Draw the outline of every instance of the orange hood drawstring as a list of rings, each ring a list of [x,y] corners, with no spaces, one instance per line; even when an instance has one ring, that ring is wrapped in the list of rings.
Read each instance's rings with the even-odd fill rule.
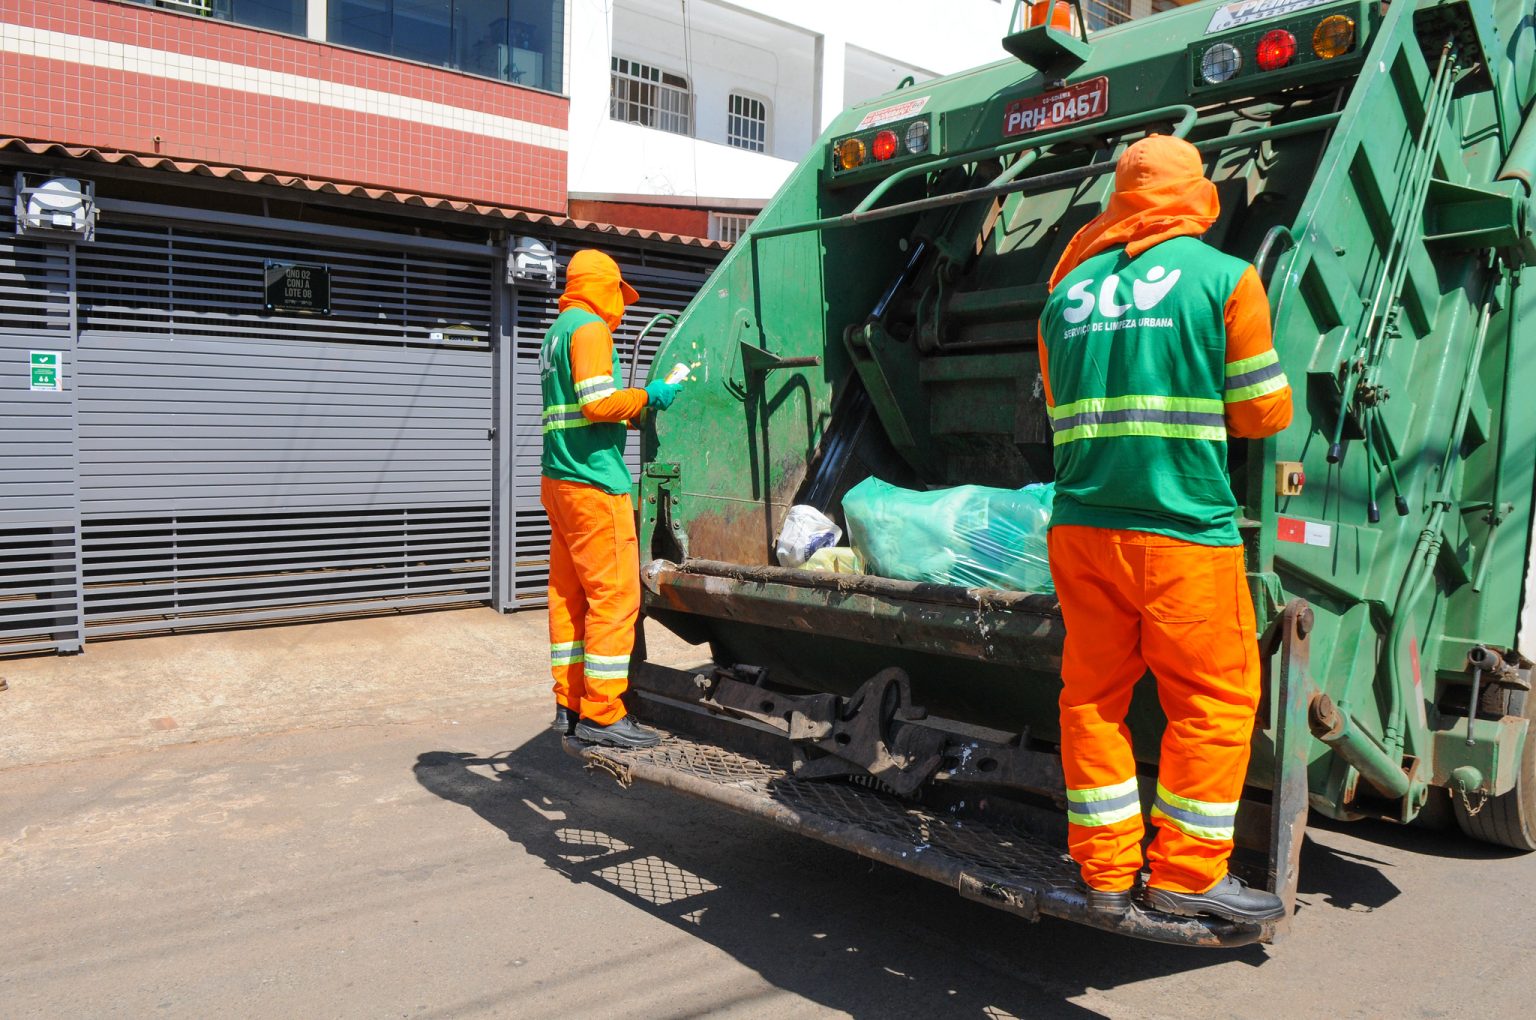
[[[1124,245],[1128,255],[1133,257],[1169,238],[1202,234],[1217,220],[1220,210],[1216,187],[1204,174],[1203,162],[1198,150],[1186,140],[1154,134],[1135,142],[1123,153],[1117,165],[1115,191],[1104,212],[1080,229],[1071,239],[1050,277],[1050,289],[1087,258],[1107,249]]]

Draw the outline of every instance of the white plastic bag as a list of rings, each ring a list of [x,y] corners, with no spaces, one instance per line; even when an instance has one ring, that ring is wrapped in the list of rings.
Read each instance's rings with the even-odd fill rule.
[[[807,505],[795,505],[788,512],[776,544],[775,555],[781,567],[800,568],[819,549],[835,546],[842,537],[842,529],[815,508]]]

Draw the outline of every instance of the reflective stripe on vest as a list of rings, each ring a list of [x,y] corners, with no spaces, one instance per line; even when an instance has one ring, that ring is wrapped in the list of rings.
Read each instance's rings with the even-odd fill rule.
[[[1083,439],[1128,436],[1150,436],[1162,438],[1216,441],[1225,441],[1226,435],[1223,400],[1156,395],[1122,395],[1124,396],[1088,398],[1057,406],[1049,410],[1055,447]]]
[[[551,643],[551,665],[556,666],[567,666],[579,662],[583,659],[584,651],[583,642],[579,641]]]
[[[547,432],[584,427],[592,424],[581,411],[581,404],[553,405],[543,412],[542,423],[542,431]]]
[[[1106,826],[1139,816],[1141,810],[1137,782],[1134,777],[1124,782],[1102,787],[1066,790],[1069,823],[1081,826]]]
[[[1224,401],[1229,404],[1258,398],[1278,391],[1289,385],[1277,354],[1273,349],[1252,357],[1225,365],[1225,386]]]
[[[626,679],[629,672],[630,655],[605,656],[586,654],[584,672],[587,679],[598,680]]]
[[[1232,841],[1238,802],[1208,802],[1177,796],[1158,783],[1152,810],[1153,818],[1161,818],[1178,829],[1190,835],[1215,841]]]

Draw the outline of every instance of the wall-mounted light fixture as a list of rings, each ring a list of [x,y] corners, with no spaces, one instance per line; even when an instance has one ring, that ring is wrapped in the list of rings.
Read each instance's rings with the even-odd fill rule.
[[[15,195],[16,232],[20,235],[33,235],[71,241],[93,241],[97,212],[94,183],[70,177],[54,177],[17,173]]]
[[[542,286],[553,291],[557,286],[557,266],[555,254],[552,248],[536,238],[526,236],[517,238],[508,257],[507,283],[525,286]]]

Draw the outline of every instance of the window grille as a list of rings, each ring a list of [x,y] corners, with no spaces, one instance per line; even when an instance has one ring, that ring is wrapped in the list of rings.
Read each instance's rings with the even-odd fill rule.
[[[610,115],[612,119],[641,125],[683,135],[691,135],[693,98],[687,78],[643,63],[615,56],[611,63]]]
[[[728,98],[727,143],[732,146],[756,152],[765,152],[767,140],[767,105],[763,100],[732,91]]]
[[[1125,23],[1133,19],[1130,0],[1087,0],[1082,7],[1091,32]]]
[[[756,216],[748,214],[729,214],[711,212],[709,223],[709,233],[710,239],[735,244],[746,231],[754,220]]]
[[[153,6],[205,16],[209,16],[212,12],[211,7],[211,0],[153,0]]]

